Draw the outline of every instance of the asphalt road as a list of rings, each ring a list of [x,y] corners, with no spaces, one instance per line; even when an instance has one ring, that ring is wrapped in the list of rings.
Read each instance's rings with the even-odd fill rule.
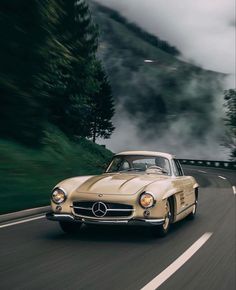
[[[203,168],[186,166],[185,173],[196,177],[200,185],[198,215],[194,221],[184,220],[174,225],[169,235],[163,239],[152,238],[143,228],[117,227],[102,227],[94,228],[84,227],[77,236],[68,236],[61,232],[57,224],[44,219],[40,219],[14,225],[0,229],[0,290],[22,289],[26,290],[41,289],[121,289],[141,289],[179,257],[206,232],[211,232],[212,236],[186,263],[158,288],[162,290],[166,289],[171,290],[185,289],[218,290],[236,290],[236,231],[235,227],[236,215],[236,197],[231,186],[236,185],[236,173],[228,170]]]

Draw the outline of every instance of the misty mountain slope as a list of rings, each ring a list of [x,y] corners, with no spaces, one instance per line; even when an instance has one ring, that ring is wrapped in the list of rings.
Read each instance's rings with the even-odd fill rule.
[[[125,126],[121,128],[121,119],[132,124],[133,138],[140,147],[149,147],[144,141],[147,137],[150,144],[161,147],[169,146],[175,149],[194,145],[198,142],[200,146],[221,143],[222,134],[222,86],[224,75],[214,72],[205,70],[181,60],[172,53],[168,53],[156,45],[146,39],[144,34],[136,33],[123,17],[113,17],[118,13],[89,0],[94,20],[99,25],[100,33],[99,55],[109,75],[117,108],[117,113],[115,120],[117,131],[114,136],[119,135],[120,143],[116,141],[114,150],[119,150],[126,138],[118,131],[125,130]],[[155,63],[145,63],[144,59],[154,59]],[[166,136],[167,132],[173,135],[172,141]]]

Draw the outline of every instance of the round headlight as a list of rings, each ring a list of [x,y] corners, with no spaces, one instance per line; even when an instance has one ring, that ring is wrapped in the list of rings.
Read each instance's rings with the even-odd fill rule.
[[[154,196],[150,193],[145,192],[141,194],[139,202],[142,207],[144,208],[148,208],[152,207],[155,203],[155,201]]]
[[[61,188],[57,188],[53,190],[52,195],[52,201],[57,204],[63,203],[66,199],[67,195],[65,191]]]

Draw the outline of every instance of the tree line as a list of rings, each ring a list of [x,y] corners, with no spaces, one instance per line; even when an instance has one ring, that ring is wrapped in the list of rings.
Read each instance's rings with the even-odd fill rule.
[[[225,144],[224,145],[229,148],[231,153],[231,157],[233,161],[236,161],[236,89],[229,89],[224,92],[224,96],[226,112],[225,123],[227,127]]]
[[[109,138],[114,129],[111,119],[114,114],[114,103],[111,88],[106,74],[101,63],[96,56],[98,44],[98,27],[93,22],[88,5],[85,0],[1,0],[0,7],[0,35],[1,39],[0,52],[0,95],[1,99],[0,112],[0,137],[23,143],[27,145],[34,146],[41,144],[45,129],[52,124],[57,127],[73,140],[79,137],[91,138],[95,143],[96,137]]]

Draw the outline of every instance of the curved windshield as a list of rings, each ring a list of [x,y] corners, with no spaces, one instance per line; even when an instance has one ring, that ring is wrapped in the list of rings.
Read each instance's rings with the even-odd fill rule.
[[[116,155],[112,160],[106,172],[110,173],[119,172],[140,172],[155,173],[159,173],[169,175],[171,175],[170,164],[168,159],[161,156],[151,156],[131,155]]]

